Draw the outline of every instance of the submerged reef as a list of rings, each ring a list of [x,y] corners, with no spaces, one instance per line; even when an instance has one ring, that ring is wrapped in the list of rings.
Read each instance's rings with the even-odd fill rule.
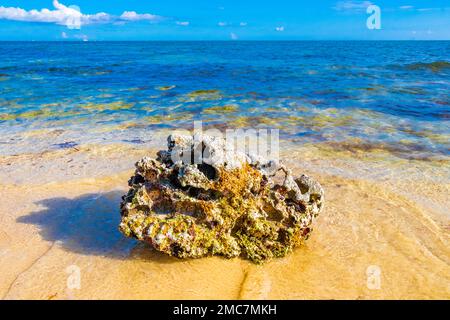
[[[129,181],[130,191],[122,197],[121,210],[121,222],[119,228],[123,234],[148,243],[157,250],[179,258],[197,258],[213,255],[220,255],[228,258],[243,256],[256,263],[262,263],[274,257],[283,257],[308,238],[312,230],[312,223],[322,209],[324,202],[324,191],[318,182],[305,175],[294,178],[290,170],[276,161],[264,159],[258,156],[237,152],[231,149],[224,139],[208,136],[195,136],[171,135],[168,139],[168,150],[159,151],[156,159],[145,157],[136,163],[136,171]]]

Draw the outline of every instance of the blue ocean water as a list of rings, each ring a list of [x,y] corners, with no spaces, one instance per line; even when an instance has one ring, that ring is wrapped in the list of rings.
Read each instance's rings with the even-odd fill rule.
[[[54,148],[68,148],[84,143],[102,143],[115,142],[141,144],[150,140],[155,130],[192,127],[193,120],[202,120],[206,127],[279,128],[283,138],[299,143],[328,143],[340,148],[351,145],[366,150],[381,148],[403,157],[446,156],[450,155],[450,42],[338,42],[236,42],[0,42],[0,154],[43,151]]]

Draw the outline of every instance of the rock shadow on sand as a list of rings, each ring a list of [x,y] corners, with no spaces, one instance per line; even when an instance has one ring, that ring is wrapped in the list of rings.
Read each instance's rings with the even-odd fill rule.
[[[126,237],[118,231],[118,227],[120,220],[119,205],[124,191],[113,191],[105,193],[96,193],[86,194],[72,199],[63,197],[51,198],[36,202],[43,209],[18,218],[16,222],[36,225],[40,228],[39,232],[43,239],[52,242],[59,241],[64,249],[80,254],[104,256],[109,258],[122,259],[156,260],[162,263],[176,262],[178,259],[166,256],[154,250],[149,246],[140,244],[135,240]]]

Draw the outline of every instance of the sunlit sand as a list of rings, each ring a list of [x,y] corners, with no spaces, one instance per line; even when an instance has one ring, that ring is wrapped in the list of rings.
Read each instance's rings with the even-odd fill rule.
[[[311,237],[305,244],[286,257],[259,266],[240,258],[229,260],[219,257],[190,260],[181,260],[164,255],[145,245],[124,237],[118,230],[120,197],[127,191],[127,181],[133,170],[133,163],[144,155],[154,155],[155,149],[133,148],[125,146],[95,146],[67,149],[46,153],[4,157],[0,159],[1,194],[0,211],[0,296],[6,299],[292,299],[450,299],[450,263],[449,162],[406,160],[393,161],[384,151],[368,153],[363,157],[337,152],[333,155],[317,148],[285,145],[281,157],[297,172],[306,172],[319,180],[326,191],[326,206],[318,219]],[[69,286],[74,270],[79,270],[81,278],[79,287]]]

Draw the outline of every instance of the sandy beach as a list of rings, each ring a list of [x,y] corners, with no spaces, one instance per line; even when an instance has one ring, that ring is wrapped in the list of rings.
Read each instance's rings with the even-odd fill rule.
[[[450,80],[450,41],[244,41],[83,41],[67,31],[65,42],[21,41],[3,41],[0,49],[0,113],[0,298],[57,300],[78,299],[450,299]],[[203,130],[271,130],[279,140],[279,158],[297,177],[304,173],[321,183],[325,193],[325,204],[306,243],[284,257],[258,265],[242,258],[227,259],[218,256],[192,260],[182,260],[165,255],[119,232],[121,197],[129,190],[128,181],[135,169],[134,164],[144,156],[156,157],[156,151],[166,149],[168,135],[177,130],[193,130],[199,122]],[[234,217],[241,217],[242,202],[232,200]],[[269,246],[284,237],[270,237],[263,231],[260,236]],[[211,24],[225,32],[241,25],[218,26],[217,21]],[[271,32],[278,37],[284,33],[271,26]],[[230,235],[237,224],[227,224]],[[363,10],[360,28],[366,28]],[[218,212],[231,216],[224,206]],[[221,193],[210,193],[215,202]],[[182,241],[193,234],[184,232]],[[132,27],[130,21],[118,27]],[[177,28],[187,28],[169,20]],[[286,25],[286,36],[293,30]],[[310,197],[308,204],[317,200]]]
[[[102,145],[88,145],[47,152],[4,156],[0,158],[0,283],[0,296],[4,299],[450,299],[450,167],[447,159],[423,161],[397,158],[385,150],[361,150],[309,145],[297,146],[284,143],[280,157],[296,174],[307,173],[320,181],[326,192],[325,208],[318,219],[311,237],[305,245],[286,257],[259,266],[239,258],[229,260],[219,257],[190,260],[182,260],[166,256],[145,245],[124,237],[118,230],[120,197],[127,191],[127,181],[133,172],[133,163],[145,155],[154,156],[158,146]],[[81,278],[79,289],[68,285],[74,270],[78,270]]]

